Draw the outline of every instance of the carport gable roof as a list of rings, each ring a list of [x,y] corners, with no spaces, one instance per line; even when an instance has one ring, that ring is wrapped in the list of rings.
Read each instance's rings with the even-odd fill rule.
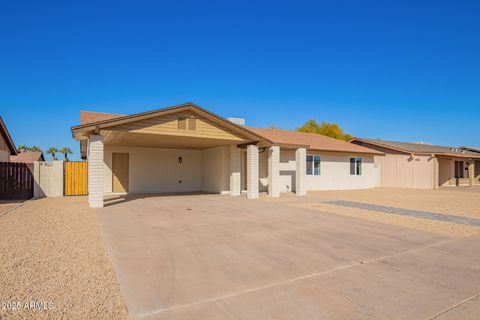
[[[190,111],[212,122],[220,125],[253,142],[266,142],[267,144],[271,144],[270,140],[247,129],[246,127],[238,125],[204,109],[192,103],[187,103],[179,105],[131,115],[126,115],[99,113],[88,115],[84,115],[83,118],[89,120],[96,120],[98,121],[82,124],[71,128],[73,137],[78,140],[86,139],[88,134],[97,133],[101,130],[110,128],[124,124],[151,118],[184,111]]]
[[[368,139],[362,138],[355,138],[350,141],[358,141],[366,143],[409,154],[424,155],[449,156],[455,157],[468,158],[480,158],[480,154],[473,152],[468,151],[457,148],[445,146],[441,146],[422,143],[415,143],[392,141]]]

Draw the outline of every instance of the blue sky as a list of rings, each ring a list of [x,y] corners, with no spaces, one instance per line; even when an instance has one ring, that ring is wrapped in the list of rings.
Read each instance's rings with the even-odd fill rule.
[[[71,138],[70,126],[78,124],[80,109],[129,114],[191,101],[223,116],[244,117],[250,126],[269,126],[273,124],[285,128],[295,128],[310,118],[339,123],[349,133],[362,137],[425,142],[448,145],[480,145],[478,133],[480,111],[480,1],[345,1],[332,1],[94,1],[3,1],[0,13],[0,115],[4,118],[16,144],[38,145],[45,150],[50,146],[70,146],[78,159],[78,143]]]

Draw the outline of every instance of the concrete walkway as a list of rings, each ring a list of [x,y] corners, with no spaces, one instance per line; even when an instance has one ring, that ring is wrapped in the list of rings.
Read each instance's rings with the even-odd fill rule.
[[[404,216],[408,216],[425,219],[448,222],[467,225],[476,226],[480,227],[480,219],[471,218],[453,215],[442,214],[430,212],[385,206],[378,205],[365,203],[341,200],[336,200],[334,201],[325,201],[325,203],[329,204],[373,211]]]
[[[460,240],[362,219],[357,219],[295,207],[280,202],[252,201],[241,197],[217,196],[183,196],[154,198],[132,199],[97,211],[103,233],[131,319],[246,319],[438,319],[477,316],[480,288],[480,238],[471,238]]]

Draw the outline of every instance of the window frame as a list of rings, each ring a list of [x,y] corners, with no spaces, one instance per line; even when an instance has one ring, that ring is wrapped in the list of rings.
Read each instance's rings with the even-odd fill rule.
[[[362,176],[363,174],[363,157],[354,156],[350,156],[349,159],[349,168],[350,176]],[[353,161],[354,167],[354,173],[352,173],[352,159],[354,159],[354,163]],[[360,163],[360,168],[358,165],[359,161]]]
[[[320,154],[312,154],[310,155],[306,155],[306,175],[309,176],[321,176],[321,171],[322,173],[321,167],[321,163],[322,163]],[[309,160],[308,162],[308,157],[311,157],[311,173],[308,173],[308,166]],[[318,157],[318,171],[319,172],[315,173],[315,158]]]

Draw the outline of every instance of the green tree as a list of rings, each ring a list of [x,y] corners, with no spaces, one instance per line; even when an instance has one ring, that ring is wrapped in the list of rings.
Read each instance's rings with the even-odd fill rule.
[[[27,146],[23,144],[19,145],[17,148],[20,152],[24,152],[28,150],[29,150],[28,146]]]
[[[37,146],[33,146],[29,148],[30,151],[37,152],[42,152],[42,150]]]
[[[58,151],[64,155],[65,161],[69,161],[68,156],[68,154],[73,154],[72,150],[68,147],[63,147]]]
[[[54,147],[50,147],[46,152],[46,154],[50,154],[52,156],[52,160],[57,160],[56,156],[56,152],[57,154],[59,150],[58,149]]]
[[[337,139],[347,141],[353,138],[350,134],[345,134],[342,128],[338,124],[326,122],[318,123],[315,119],[311,119],[306,122],[300,127],[296,129],[296,131],[303,132],[320,134]]]

